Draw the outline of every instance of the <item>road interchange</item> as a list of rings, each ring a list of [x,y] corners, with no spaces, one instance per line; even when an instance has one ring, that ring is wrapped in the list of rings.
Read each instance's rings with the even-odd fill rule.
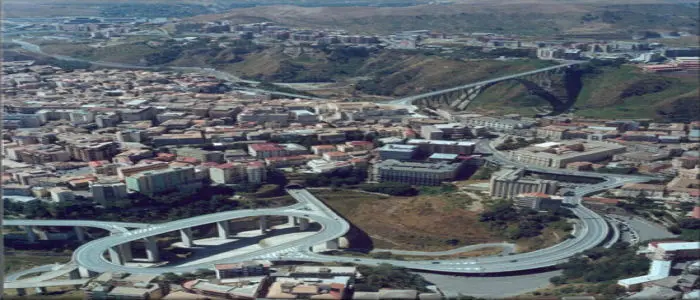
[[[612,241],[605,242],[611,230],[604,218],[580,204],[582,197],[633,182],[644,182],[655,178],[635,175],[612,175],[528,166],[508,160],[507,156],[493,149],[489,143],[477,143],[477,151],[491,155],[487,158],[498,163],[525,168],[530,171],[561,175],[592,177],[601,179],[600,183],[584,186],[574,190],[575,205],[569,208],[580,220],[573,237],[553,246],[531,252],[497,256],[462,259],[406,261],[402,260],[339,256],[316,253],[311,250],[313,246],[337,240],[350,230],[350,224],[305,189],[290,188],[286,191],[300,203],[286,207],[269,209],[239,210],[205,215],[159,224],[152,224],[72,220],[6,220],[3,225],[12,226],[75,226],[100,228],[111,232],[110,236],[88,242],[75,250],[71,262],[63,269],[70,270],[78,267],[97,272],[119,272],[152,274],[192,272],[204,268],[211,268],[212,264],[237,262],[255,259],[267,259],[273,261],[296,261],[329,262],[376,265],[385,263],[416,270],[479,275],[496,274],[543,269],[555,266],[584,251],[601,245],[610,246]],[[107,260],[104,253],[123,244],[197,226],[236,219],[263,216],[284,216],[308,219],[319,224],[321,228],[318,232],[300,239],[257,250],[232,257],[185,266],[167,265],[148,268],[116,264]],[[57,270],[34,278],[15,280],[24,282],[23,287],[51,279],[51,273],[63,275],[66,271]],[[613,231],[613,236],[620,236]]]
[[[92,241],[81,246],[74,252],[73,263],[95,272],[105,272],[109,271],[157,274],[168,272],[182,273],[210,267],[215,263],[227,263],[262,258],[272,260],[295,260],[321,262],[343,262],[372,265],[386,263],[418,270],[474,274],[499,273],[547,268],[565,261],[573,255],[602,244],[608,235],[609,229],[605,220],[594,212],[580,205],[570,209],[581,219],[581,224],[574,237],[554,246],[532,252],[501,256],[465,259],[445,260],[407,261],[385,259],[357,258],[327,255],[311,252],[310,247],[341,237],[347,233],[350,228],[349,223],[336,214],[305,189],[289,189],[288,192],[301,203],[292,206],[272,209],[241,210],[211,214],[156,225],[144,226],[131,223],[120,224],[125,227],[135,227],[140,228],[126,232],[117,230],[110,236]],[[184,266],[163,266],[147,268],[119,265],[107,260],[103,255],[111,248],[122,244],[187,228],[229,220],[257,216],[289,216],[313,220],[321,225],[321,230],[311,236],[237,256],[206,263]],[[109,222],[89,221],[60,221],[12,220],[8,225],[22,225],[67,226],[72,223],[76,226],[96,227],[105,229],[119,227]],[[605,182],[576,190],[576,198],[628,182],[640,182],[641,178],[626,178],[611,183]]]

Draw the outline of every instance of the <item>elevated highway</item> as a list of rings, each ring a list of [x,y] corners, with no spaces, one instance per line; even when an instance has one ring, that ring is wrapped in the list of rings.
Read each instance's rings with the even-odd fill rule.
[[[581,89],[582,84],[579,72],[572,71],[573,66],[585,63],[585,61],[565,61],[561,64],[516,74],[508,75],[455,87],[420,94],[397,99],[389,102],[390,104],[409,105],[414,105],[432,108],[447,108],[453,111],[464,111],[478,95],[496,84],[506,81],[515,81],[525,86],[530,93],[538,96],[549,102],[553,108],[553,113],[560,113],[571,107]]]
[[[489,143],[481,143],[476,146],[483,153],[491,153],[490,158],[502,164],[511,164],[538,172],[599,178],[602,182],[575,189],[573,198],[576,205],[570,209],[581,221],[573,237],[553,246],[531,252],[508,255],[465,259],[408,261],[385,259],[359,258],[327,255],[313,252],[310,247],[325,244],[329,249],[337,248],[337,240],[349,231],[351,225],[305,189],[291,188],[286,191],[300,203],[291,206],[271,209],[239,210],[205,215],[160,224],[120,223],[94,221],[10,220],[3,225],[22,226],[80,226],[101,228],[111,231],[112,235],[86,243],[74,251],[72,262],[61,272],[72,272],[75,266],[96,272],[117,272],[159,274],[167,272],[181,273],[194,271],[201,268],[210,268],[212,264],[237,262],[255,259],[308,261],[319,262],[341,262],[372,265],[385,263],[418,270],[470,274],[495,274],[549,268],[566,261],[571,257],[586,250],[602,245],[608,246],[613,243],[604,243],[611,230],[604,218],[580,204],[582,197],[622,185],[629,182],[644,182],[653,178],[642,176],[604,174],[525,166],[508,160],[503,154],[491,148]],[[318,232],[303,238],[231,257],[198,264],[157,266],[148,268],[125,266],[121,259],[115,259],[121,246],[139,240],[152,240],[155,236],[178,231],[185,232],[193,227],[209,224],[220,224],[236,218],[283,216],[317,222],[321,228]],[[104,256],[108,252],[111,261]],[[612,236],[620,235],[613,232]],[[21,280],[28,282],[35,280]]]
[[[467,259],[444,260],[405,261],[382,259],[375,259],[334,256],[315,253],[310,250],[311,246],[335,241],[347,233],[350,228],[349,224],[306,190],[287,190],[294,197],[302,203],[291,207],[272,209],[244,210],[212,214],[155,225],[127,232],[120,232],[108,237],[92,241],[80,247],[74,252],[73,263],[95,272],[117,272],[159,274],[167,272],[181,273],[194,271],[201,268],[210,268],[212,264],[236,262],[254,259],[291,260],[322,262],[343,262],[372,265],[386,263],[418,270],[472,274],[502,273],[547,268],[565,261],[573,255],[602,244],[608,234],[608,226],[600,216],[580,205],[571,210],[581,219],[581,226],[574,237],[554,246],[532,252],[504,256]],[[196,226],[235,219],[256,216],[289,216],[313,220],[321,225],[321,230],[313,235],[294,241],[233,257],[205,263],[185,266],[164,266],[145,268],[124,265],[107,260],[105,253],[126,243]],[[577,193],[577,198],[603,186],[588,187]]]

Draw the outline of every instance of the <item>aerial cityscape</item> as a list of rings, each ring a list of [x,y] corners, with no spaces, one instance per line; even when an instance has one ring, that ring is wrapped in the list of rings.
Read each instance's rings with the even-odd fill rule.
[[[700,4],[689,0],[322,0],[4,0],[1,7],[2,193],[0,299],[327,299],[700,299]]]

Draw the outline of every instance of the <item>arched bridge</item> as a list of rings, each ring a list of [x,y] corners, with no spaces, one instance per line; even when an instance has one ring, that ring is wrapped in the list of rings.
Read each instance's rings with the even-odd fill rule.
[[[539,96],[549,102],[553,107],[552,113],[557,114],[568,110],[578,96],[582,86],[581,77],[575,66],[586,62],[584,61],[576,61],[539,69],[492,79],[460,86],[402,98],[391,101],[392,104],[410,104],[432,108],[446,108],[456,111],[463,111],[471,104],[476,97],[492,86],[505,81],[515,81],[524,85],[531,94]]]

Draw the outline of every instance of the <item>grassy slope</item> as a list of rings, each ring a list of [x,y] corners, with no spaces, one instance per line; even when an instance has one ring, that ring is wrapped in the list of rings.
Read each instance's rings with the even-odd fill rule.
[[[8,274],[28,269],[35,267],[49,264],[60,263],[65,263],[70,261],[70,254],[63,256],[44,256],[39,253],[34,253],[30,251],[18,251],[19,255],[6,255],[4,268],[6,273]]]
[[[588,75],[584,77],[584,85],[575,107],[579,110],[575,113],[581,116],[612,119],[619,118],[662,118],[656,111],[671,103],[674,98],[692,92],[698,88],[697,80],[694,76],[684,77],[673,77],[669,76],[643,73],[635,66],[623,66],[619,68],[606,68],[602,74]],[[643,80],[654,80],[667,79],[671,81],[671,85],[663,91],[621,99],[620,94],[631,85]]]
[[[660,120],[681,120],[689,118],[693,111],[700,115],[700,108],[691,106],[691,99],[698,99],[698,82],[692,74],[685,76],[673,76],[669,74],[660,75],[643,73],[635,66],[627,66],[617,68],[603,68],[602,73],[585,75],[583,80],[584,86],[575,105],[577,115],[586,117],[614,119],[619,118],[652,118]],[[512,113],[520,113],[524,115],[535,115],[537,107],[547,107],[548,103],[536,97],[528,96],[526,91],[520,84],[509,82],[504,82],[493,87],[483,93],[474,101],[469,111],[493,114]],[[666,79],[671,83],[667,88],[659,92],[623,98],[619,96],[623,91],[631,86],[644,81],[657,81]],[[690,111],[684,114],[683,107]]]
[[[127,43],[118,45],[99,48],[94,48],[84,44],[78,44],[62,42],[54,42],[46,43],[42,43],[42,50],[48,53],[71,56],[91,60],[114,62],[118,63],[137,64],[144,57],[149,54],[157,52],[157,50],[141,42],[133,43]]]
[[[315,74],[328,74],[337,81],[354,76],[369,76],[376,86],[372,89],[363,89],[362,92],[391,96],[405,96],[465,84],[506,74],[511,74],[547,66],[548,62],[533,60],[520,60],[504,62],[491,60],[475,61],[456,60],[430,55],[388,50],[368,58],[352,58],[352,62],[341,65],[329,61],[322,53],[310,51],[295,58],[274,48],[246,55],[242,62],[217,64],[217,68],[245,77],[260,78],[270,81],[305,81]],[[685,120],[692,118],[693,112],[700,115],[700,108],[692,102],[698,98],[698,83],[692,73],[685,76],[648,74],[641,72],[636,66],[623,66],[619,68],[603,68],[600,74],[587,74],[584,78],[584,86],[575,105],[577,115],[598,118],[653,118],[661,120]],[[491,88],[477,98],[471,107],[471,111],[493,114],[510,113],[520,113],[524,115],[534,115],[539,107],[547,107],[547,103],[537,97],[529,96],[523,86],[510,82],[504,82]],[[159,51],[139,42],[101,48],[91,48],[84,44],[73,44],[53,42],[45,42],[42,47],[46,52],[74,56],[97,60],[137,64],[143,56]],[[626,89],[644,80],[666,80],[671,84],[663,91],[624,98],[619,95]],[[200,54],[194,53],[175,61],[172,65],[197,63],[203,65],[216,58],[206,51]],[[302,67],[295,76],[288,76],[285,67],[291,64]]]
[[[192,19],[198,21],[227,19],[235,22],[248,20],[252,17],[291,26],[310,27],[340,28],[359,33],[388,33],[404,30],[428,29],[447,32],[482,31],[491,31],[537,35],[549,35],[573,32],[584,26],[594,32],[625,32],[629,30],[686,28],[697,31],[697,6],[659,1],[637,1],[630,5],[613,5],[609,2],[597,1],[543,1],[471,1],[467,4],[441,5],[424,5],[395,8],[346,7],[340,8],[303,8],[291,6],[260,7],[234,10],[222,14],[201,16]],[[606,11],[617,13],[615,20],[602,20],[601,16]],[[582,16],[589,14],[600,18],[582,23]]]
[[[394,197],[382,199],[378,196],[349,191],[334,192],[330,191],[313,191],[313,193],[370,236],[375,248],[385,248],[415,250],[446,250],[459,246],[487,242],[497,242],[502,240],[492,235],[484,225],[478,221],[478,214],[456,206],[444,196]],[[446,243],[450,239],[459,239],[458,246],[453,246]]]
[[[370,59],[360,70],[377,76],[374,80],[385,95],[402,96],[442,89],[496,77],[507,74],[512,74],[535,69],[548,65],[548,63],[536,60],[521,60],[505,62],[489,60],[475,61],[452,60],[435,56],[428,56],[420,54],[409,54],[391,51],[387,51],[377,57]]]

